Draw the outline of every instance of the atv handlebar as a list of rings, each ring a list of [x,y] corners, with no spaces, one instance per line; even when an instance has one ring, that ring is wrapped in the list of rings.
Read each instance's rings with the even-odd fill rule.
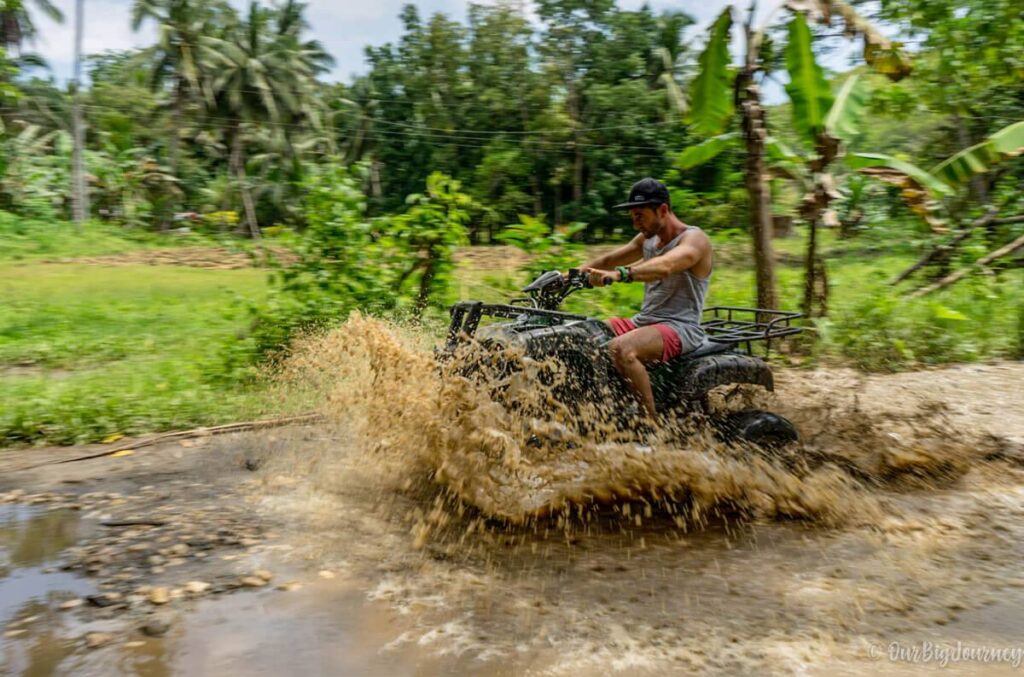
[[[581,289],[592,288],[589,280],[589,276],[579,269],[572,268],[565,274],[555,270],[544,272],[522,290],[528,295],[529,299],[517,299],[510,302],[513,304],[525,302],[537,309],[556,310],[569,295]]]

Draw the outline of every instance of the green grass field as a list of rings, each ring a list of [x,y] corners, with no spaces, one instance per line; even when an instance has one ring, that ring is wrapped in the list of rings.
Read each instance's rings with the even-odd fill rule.
[[[270,408],[259,383],[242,383],[225,368],[224,352],[247,323],[246,303],[263,300],[267,293],[267,271],[252,269],[226,270],[170,266],[48,263],[53,256],[94,255],[197,242],[173,238],[135,240],[102,230],[92,242],[88,233],[31,245],[30,236],[17,247],[0,248],[0,446],[97,441],[114,434],[134,434],[220,423],[259,415],[286,413],[278,401]],[[831,300],[829,318],[815,323],[820,340],[799,358],[808,365],[824,359],[874,370],[907,369],[926,365],[1010,357],[1020,355],[1024,274],[1019,270],[995,276],[977,275],[944,292],[915,301],[906,301],[885,282],[915,258],[910,251],[879,255],[853,254],[829,261]],[[491,257],[471,257],[458,266],[452,297],[506,300],[523,280],[514,260]],[[723,264],[716,268],[708,304],[750,305],[755,284],[745,242],[722,242]],[[577,295],[566,309],[598,316],[629,313],[640,304],[640,285],[620,285]],[[796,309],[802,296],[802,269],[795,265],[778,268],[785,308]],[[778,248],[790,254],[800,252],[800,240],[786,240]],[[440,339],[444,319],[439,311],[434,324]]]
[[[265,295],[265,272],[256,270],[211,270],[166,266],[105,266],[70,264],[0,264],[0,402],[0,444],[43,441],[65,443],[96,440],[117,432],[131,434],[191,425],[224,422],[256,409],[257,398],[245,388],[217,386],[211,376],[223,371],[222,347],[245,323],[241,301]]]

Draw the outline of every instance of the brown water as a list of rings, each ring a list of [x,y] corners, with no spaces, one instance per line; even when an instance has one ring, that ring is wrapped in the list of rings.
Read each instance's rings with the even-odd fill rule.
[[[88,531],[80,528],[78,513],[71,511],[49,511],[37,507],[0,504],[0,627],[4,628],[0,640],[0,673],[36,675],[51,674],[54,668],[75,649],[73,644],[65,639],[76,625],[73,618],[56,610],[60,602],[94,592],[93,584],[83,579],[60,571],[57,567],[62,552]]]
[[[505,384],[529,405],[525,414],[503,408],[471,381],[439,372],[417,333],[355,316],[340,332],[309,341],[282,370],[285,381],[321,390],[330,420],[319,441],[275,449],[262,488],[266,508],[291,517],[307,537],[314,561],[332,563],[369,588],[369,596],[413,623],[386,646],[413,648],[425,655],[467,657],[482,670],[566,674],[610,668],[630,672],[801,670],[820,664],[868,663],[868,645],[930,629],[947,638],[965,613],[984,620],[984,609],[1024,583],[1015,565],[1024,553],[1024,503],[1018,467],[998,459],[1001,441],[963,433],[942,405],[925,397],[860,400],[860,389],[834,379],[788,387],[784,398],[740,395],[792,418],[804,437],[795,454],[777,459],[724,447],[699,430],[671,431],[643,443],[597,434],[561,433],[570,442],[531,446],[529,436],[570,421],[562,408],[526,381]],[[976,637],[1005,638],[982,621]],[[1024,630],[1020,615],[1011,611],[1008,623]]]

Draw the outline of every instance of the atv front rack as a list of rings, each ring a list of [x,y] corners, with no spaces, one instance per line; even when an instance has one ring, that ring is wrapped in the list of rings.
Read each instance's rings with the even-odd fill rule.
[[[753,342],[763,341],[765,357],[769,353],[772,340],[800,333],[802,328],[794,325],[793,321],[802,317],[803,313],[732,306],[715,306],[705,309],[701,325],[711,342],[733,344],[748,354],[753,355]]]
[[[558,311],[526,307],[521,305],[499,304],[486,304],[480,301],[465,301],[453,305],[450,310],[451,318],[446,344],[445,351],[451,353],[457,347],[462,336],[473,336],[477,330],[481,317],[486,316],[513,319],[526,315],[541,316],[563,321],[574,320],[587,320],[586,316]]]

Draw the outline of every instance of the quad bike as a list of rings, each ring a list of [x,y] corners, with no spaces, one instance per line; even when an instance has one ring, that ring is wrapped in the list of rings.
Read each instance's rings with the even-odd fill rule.
[[[639,417],[639,405],[611,363],[608,346],[615,333],[602,320],[557,310],[568,295],[590,287],[588,276],[574,268],[565,276],[556,270],[544,273],[522,290],[527,296],[500,305],[467,300],[453,305],[447,341],[439,356],[447,358],[471,341],[488,358],[476,360],[470,370],[489,370],[492,376],[517,370],[525,358],[535,364],[556,363],[565,371],[559,379],[548,378],[556,400],[579,410],[591,403],[615,418],[619,428],[635,425]],[[698,413],[710,418],[719,437],[726,441],[744,441],[765,448],[778,448],[798,440],[797,430],[786,418],[770,412],[750,409],[716,416],[710,411],[709,392],[716,387],[737,384],[753,384],[773,391],[774,378],[766,360],[755,355],[755,346],[761,347],[766,359],[773,341],[802,331],[794,322],[801,313],[737,307],[717,306],[705,309],[702,324],[708,339],[697,349],[668,361],[647,366],[658,412],[665,416],[683,417]],[[502,318],[510,321],[480,325],[483,317]]]

